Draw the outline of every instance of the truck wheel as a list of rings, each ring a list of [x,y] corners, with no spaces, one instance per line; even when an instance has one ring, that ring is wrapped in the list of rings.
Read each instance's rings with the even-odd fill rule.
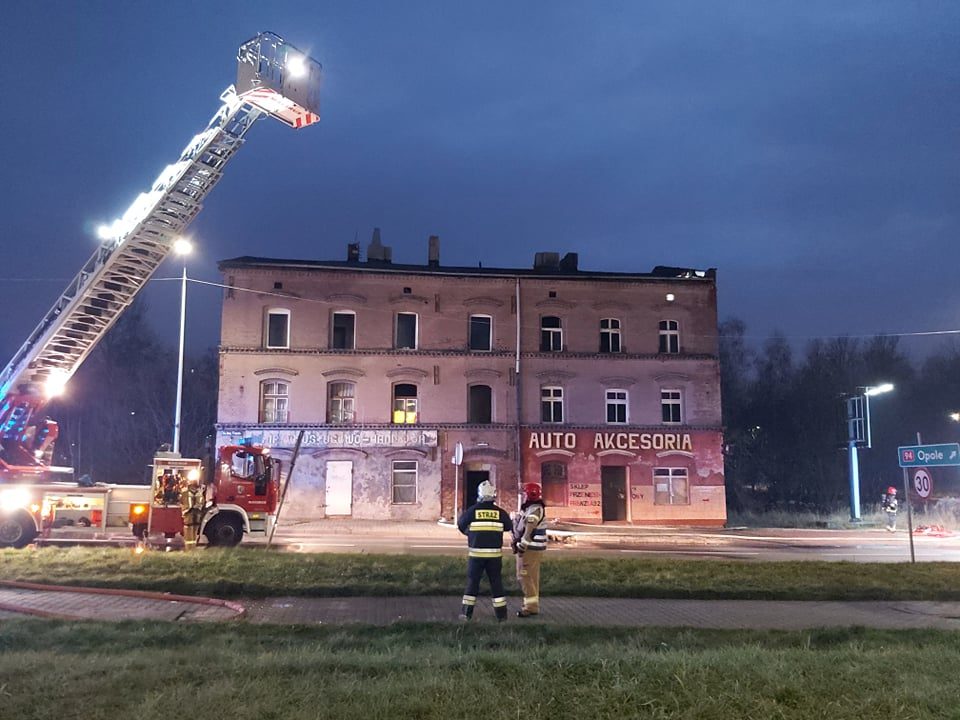
[[[233,547],[240,543],[243,533],[243,527],[239,518],[230,516],[217,515],[208,522],[204,532],[211,546],[226,547]]]
[[[0,516],[0,547],[22,548],[32,542],[36,536],[36,530],[33,520],[24,513],[16,513],[16,514]]]

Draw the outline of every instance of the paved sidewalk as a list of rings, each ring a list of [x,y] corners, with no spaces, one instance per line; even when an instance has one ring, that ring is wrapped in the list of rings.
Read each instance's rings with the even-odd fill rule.
[[[540,616],[522,619],[514,616],[520,602],[511,598],[508,621],[523,624],[540,624],[649,627],[660,626],[724,629],[771,629],[794,630],[824,627],[927,628],[960,630],[960,602],[853,602],[698,600],[586,598],[544,598]],[[429,596],[392,598],[275,598],[245,602],[249,621],[256,623],[308,624],[334,624],[357,623],[387,625],[397,622],[456,622],[461,598]],[[480,597],[476,606],[474,622],[495,624],[489,598]]]
[[[199,598],[194,601],[176,596],[165,598],[159,593],[141,593],[121,594],[114,592],[107,593],[61,589],[51,590],[39,590],[17,587],[0,587],[0,619],[25,615],[82,620],[120,621],[125,620],[188,621],[231,621],[243,614],[235,603],[212,602],[205,598]]]
[[[924,628],[960,630],[960,602],[850,602],[631,599],[596,598],[544,598],[542,615],[524,620],[514,617],[520,601],[511,597],[509,623],[645,627],[660,626],[724,629],[772,629],[793,630],[825,627]],[[333,625],[357,623],[385,626],[397,622],[456,622],[460,604],[460,596],[442,596],[383,598],[307,598],[293,597],[246,600],[225,604],[200,598],[194,603],[175,596],[167,599],[160,594],[95,594],[66,589],[44,590],[0,586],[0,620],[16,616],[18,607],[24,614],[94,620],[212,621],[221,622],[239,619],[238,604],[246,608],[247,621],[260,624],[320,624]],[[474,623],[495,624],[489,598],[479,598]]]

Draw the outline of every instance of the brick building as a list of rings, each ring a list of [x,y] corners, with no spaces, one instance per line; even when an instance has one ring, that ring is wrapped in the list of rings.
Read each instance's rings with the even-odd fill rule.
[[[300,430],[306,431],[284,513],[301,519],[334,516],[390,520],[450,518],[474,498],[477,484],[488,478],[497,485],[502,505],[515,507],[519,482],[542,481],[551,517],[590,522],[720,525],[725,521],[715,272],[659,267],[648,273],[579,271],[575,254],[539,253],[532,269],[441,267],[438,239],[431,238],[427,265],[395,265],[377,230],[363,262],[357,245],[349,245],[347,261],[300,261],[243,257],[219,263],[227,286],[222,317],[218,442],[249,436],[270,446],[279,458],[288,457]],[[458,442],[463,449],[461,466],[452,464]]]

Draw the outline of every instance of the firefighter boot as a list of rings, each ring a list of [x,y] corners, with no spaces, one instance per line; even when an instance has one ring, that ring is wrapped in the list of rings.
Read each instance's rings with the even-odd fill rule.
[[[501,607],[495,607],[494,609],[496,618],[498,622],[504,622],[507,618],[507,606]]]
[[[461,608],[459,619],[462,622],[469,622],[472,618],[473,610],[473,606],[464,604]]]

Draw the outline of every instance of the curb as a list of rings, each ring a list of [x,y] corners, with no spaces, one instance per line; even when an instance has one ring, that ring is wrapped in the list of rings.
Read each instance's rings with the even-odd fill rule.
[[[0,581],[0,587],[9,587],[29,590],[46,591],[71,592],[75,593],[134,597],[172,602],[179,602],[226,607],[236,613],[235,619],[240,619],[246,615],[246,607],[239,603],[227,600],[196,596],[188,596],[150,591],[131,590],[111,588],[96,588],[76,586],[51,585],[18,581]],[[65,615],[27,608],[5,603],[0,603],[0,610],[55,618],[78,619],[78,616]]]

